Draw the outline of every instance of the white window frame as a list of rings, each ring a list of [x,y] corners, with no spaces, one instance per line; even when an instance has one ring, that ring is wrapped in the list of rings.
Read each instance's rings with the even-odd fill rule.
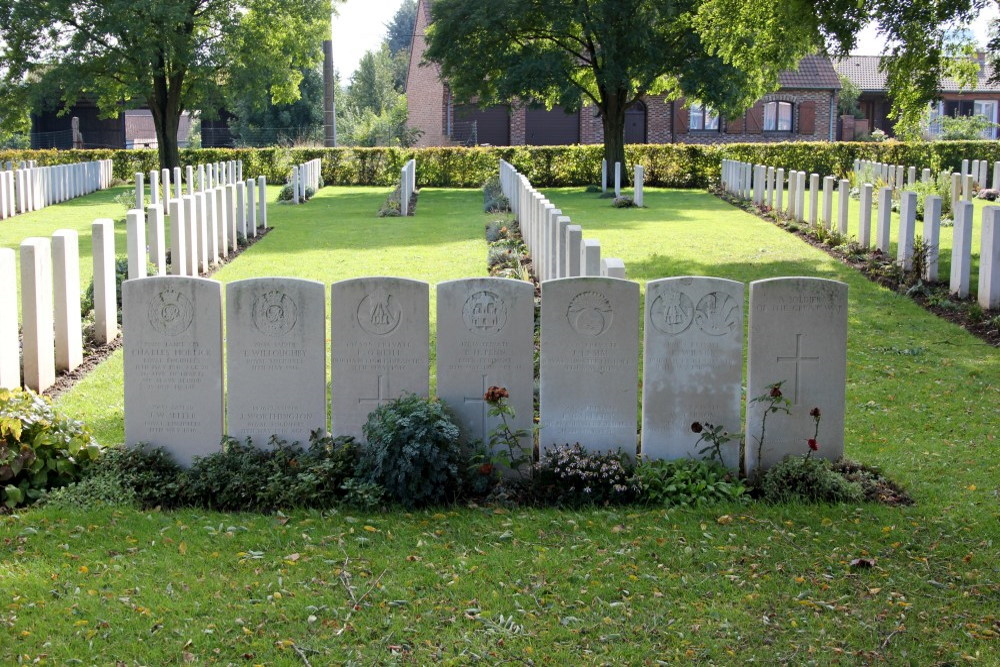
[[[997,100],[974,100],[974,114],[985,117],[990,123],[997,123],[997,111],[998,105]],[[984,139],[995,139],[997,128],[991,127],[984,131],[983,136]],[[983,105],[988,107],[992,110],[987,113],[981,113],[976,109],[981,109]]]
[[[766,102],[763,107],[763,131],[768,132],[783,132],[788,133],[792,132],[794,121],[794,103],[787,101],[778,100],[776,101]],[[787,123],[787,127],[782,127],[782,120],[780,112],[782,105],[787,105],[788,112]]]
[[[707,105],[698,103],[689,106],[689,117],[688,130],[696,132],[703,131],[719,131],[719,115]],[[696,118],[700,121],[697,127],[695,123]]]

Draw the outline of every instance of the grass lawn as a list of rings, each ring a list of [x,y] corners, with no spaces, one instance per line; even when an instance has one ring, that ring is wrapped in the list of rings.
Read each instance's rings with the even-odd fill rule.
[[[623,258],[630,278],[640,282],[680,274],[712,275],[747,281],[786,274],[841,279],[850,285],[846,450],[852,458],[881,465],[917,498],[915,507],[767,505],[721,506],[699,509],[622,508],[581,511],[475,508],[419,512],[294,512],[287,516],[227,515],[190,511],[164,513],[95,507],[68,512],[43,508],[0,519],[0,659],[160,664],[186,661],[259,664],[543,662],[592,664],[666,661],[866,664],[1000,662],[1000,502],[1000,460],[996,457],[1000,398],[1000,351],[869,281],[788,233],[701,192],[646,189],[646,209],[618,209],[579,188],[547,189],[546,195],[584,229],[584,237],[600,239],[604,256]],[[224,281],[259,275],[294,275],[327,281],[386,272],[432,282],[485,272],[479,192],[424,189],[414,219],[375,219],[384,190],[327,188],[308,206],[271,208],[274,231],[216,276]],[[106,443],[121,442],[121,360],[118,354],[60,399],[60,406],[90,423]],[[873,567],[851,567],[854,558],[874,559]]]

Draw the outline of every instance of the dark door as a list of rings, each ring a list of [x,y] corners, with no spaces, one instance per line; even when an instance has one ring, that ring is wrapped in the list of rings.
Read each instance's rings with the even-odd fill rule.
[[[580,119],[579,112],[567,113],[560,107],[556,106],[552,110],[538,109],[526,109],[526,145],[564,145],[580,143]]]
[[[457,105],[454,110],[454,124],[453,137],[466,145],[482,145],[505,146],[510,144],[510,118],[509,107],[501,105],[481,109],[474,105]]]
[[[625,110],[625,129],[624,138],[626,144],[639,144],[646,143],[647,139],[646,128],[646,106],[643,102],[638,101]]]

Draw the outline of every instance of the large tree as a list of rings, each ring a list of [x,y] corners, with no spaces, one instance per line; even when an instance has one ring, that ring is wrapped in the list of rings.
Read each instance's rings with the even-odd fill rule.
[[[970,17],[985,0],[844,0],[763,2],[753,0],[508,0],[498,3],[475,0],[437,0],[431,5],[432,19],[425,59],[438,64],[456,99],[485,105],[515,101],[576,109],[582,104],[593,104],[602,119],[607,160],[624,162],[624,110],[644,95],[664,94],[669,99],[697,100],[730,117],[741,114],[760,97],[777,89],[780,71],[794,67],[804,55],[819,50],[850,51],[862,26],[875,19],[886,36],[898,41],[887,64],[890,84],[906,109],[922,107],[933,98],[943,67],[942,51],[946,21]]]
[[[151,110],[157,134],[161,167],[174,167],[179,163],[176,133],[183,110],[200,110],[210,114],[224,103],[226,90],[253,87],[269,92],[274,102],[291,102],[298,98],[302,69],[316,64],[321,54],[321,43],[329,27],[331,0],[78,0],[6,0],[0,8],[0,119],[40,96],[56,96],[70,107],[83,94],[95,100],[104,115],[114,116],[124,108],[146,106]]]

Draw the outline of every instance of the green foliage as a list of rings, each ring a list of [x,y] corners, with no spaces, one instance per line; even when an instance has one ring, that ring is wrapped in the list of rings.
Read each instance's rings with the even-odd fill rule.
[[[838,115],[849,115],[858,118],[864,118],[859,106],[858,101],[861,93],[859,88],[853,83],[848,76],[840,75],[841,88],[838,99]]]
[[[330,3],[326,0],[208,0],[204,2],[176,2],[172,0],[152,0],[138,5],[120,0],[82,4],[69,0],[53,0],[49,2],[11,2],[0,6],[0,60],[6,65],[0,72],[0,108],[8,112],[7,100],[29,100],[12,106],[19,109],[35,100],[60,100],[72,105],[85,93],[106,115],[121,112],[121,103],[150,106],[161,140],[159,149],[161,166],[176,167],[178,159],[175,129],[183,111],[200,109],[208,114],[224,105],[223,91],[266,90],[275,102],[289,103],[298,98],[302,69],[319,62],[321,40],[329,25]]]
[[[770,502],[793,502],[822,503],[859,502],[863,497],[861,487],[856,483],[850,482],[833,470],[829,461],[816,457],[789,456],[767,470],[760,479],[758,486],[761,497]]]
[[[718,462],[705,460],[680,459],[672,461],[658,460],[642,460],[635,467],[635,481],[638,488],[638,500],[648,505],[689,507],[720,502],[740,501],[744,499],[746,490],[743,483]]]
[[[503,191],[500,181],[499,172],[487,178],[482,187],[484,195],[484,202],[483,211],[489,213],[497,213],[510,211],[510,203]]]
[[[385,42],[390,53],[394,55],[402,51],[408,51],[410,47],[416,20],[417,4],[416,0],[403,0],[390,22],[386,26],[387,32]]]
[[[438,401],[409,394],[379,407],[370,414],[363,430],[367,442],[362,446],[355,476],[362,481],[378,484],[384,488],[388,498],[407,507],[418,507],[443,503],[454,499],[459,489],[463,456],[459,441],[459,430]]]
[[[863,464],[847,459],[841,459],[831,464],[831,469],[849,482],[859,484],[865,501],[893,505],[909,505],[914,503],[913,499],[902,487],[885,476],[878,467]]]
[[[300,71],[302,77],[298,87],[299,98],[289,103],[275,104],[265,89],[253,88],[233,91],[227,109],[235,115],[228,123],[237,144],[243,146],[293,146],[306,144],[323,145],[323,108],[324,92],[322,75],[316,68],[305,68]]]
[[[309,449],[304,449],[297,443],[290,444],[273,436],[268,449],[256,448],[249,438],[245,443],[230,438],[224,441],[222,451],[196,459],[191,468],[182,473],[179,484],[186,504],[220,511],[251,511],[266,512],[294,507],[326,508],[334,506],[343,495],[342,486],[352,475],[357,452],[356,442],[350,437],[333,438],[316,431],[311,435]]]
[[[947,141],[970,141],[982,139],[987,131],[998,125],[979,115],[957,115],[955,116],[940,116],[939,121],[941,129],[939,139]]]
[[[265,175],[269,183],[283,183],[292,165],[318,158],[322,160],[322,178],[327,185],[364,185],[391,186],[398,183],[399,171],[411,157],[417,159],[421,186],[477,188],[497,173],[498,158],[508,161],[537,187],[585,186],[599,181],[602,149],[600,145],[540,146],[406,148],[392,147],[191,149],[181,150],[181,165],[242,159],[245,173]],[[704,188],[719,179],[721,162],[725,158],[778,166],[794,166],[809,172],[843,175],[851,173],[854,158],[931,168],[933,172],[958,169],[966,156],[975,154],[992,163],[1000,159],[1000,141],[941,142],[890,142],[799,142],[708,145],[678,144],[641,144],[626,146],[626,163],[644,165],[646,186],[681,188]],[[66,164],[95,159],[113,159],[115,179],[130,180],[137,171],[147,172],[157,167],[155,150],[113,151],[0,150],[0,161],[36,160],[42,165]]]
[[[31,391],[19,389],[0,389],[0,486],[0,499],[8,508],[35,501],[47,489],[76,481],[91,463],[100,457],[102,450],[83,423],[66,417],[55,410],[48,399]]]
[[[925,183],[919,180],[912,184],[904,186],[903,190],[917,192],[916,214],[918,219],[924,219],[926,196],[935,195],[941,199],[941,216],[951,215],[951,176],[947,171],[941,171],[929,182]]]
[[[293,201],[294,193],[293,183],[287,183],[281,189],[277,198],[277,201],[282,202],[289,202]],[[300,203],[303,203],[311,199],[315,195],[315,191],[312,187],[306,186],[304,195],[303,197],[300,191]]]
[[[533,495],[540,503],[571,507],[579,507],[593,504],[600,505],[623,504],[636,499],[637,487],[633,475],[634,466],[630,458],[622,452],[597,453],[587,452],[579,443],[572,445],[563,445],[546,450],[534,466],[532,480]]]
[[[636,206],[632,197],[623,195],[614,198],[611,205],[615,208],[632,208]]]

